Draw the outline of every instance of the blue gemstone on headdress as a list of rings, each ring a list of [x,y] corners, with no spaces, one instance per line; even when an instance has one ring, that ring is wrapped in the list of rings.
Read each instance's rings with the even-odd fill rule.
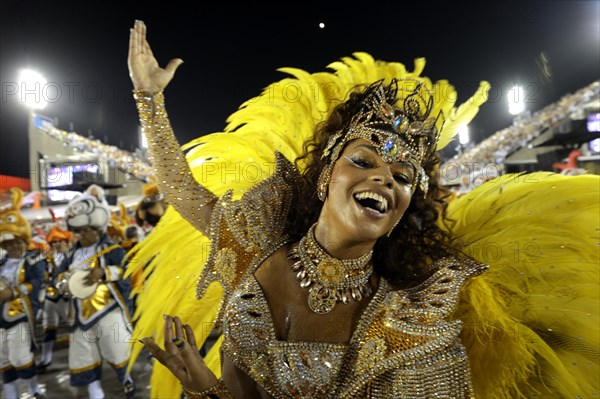
[[[400,128],[403,118],[402,116],[399,116],[394,119],[393,124],[394,129],[397,130]]]
[[[385,143],[383,149],[384,153],[388,154],[389,155],[393,155],[397,153],[398,152],[398,148],[394,140],[390,139],[388,139]]]

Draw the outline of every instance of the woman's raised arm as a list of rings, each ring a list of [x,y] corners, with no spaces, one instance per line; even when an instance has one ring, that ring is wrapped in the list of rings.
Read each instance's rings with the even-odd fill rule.
[[[183,62],[180,58],[172,59],[165,68],[161,68],[153,54],[146,37],[146,25],[141,21],[136,21],[130,32],[130,38],[128,60],[129,73],[134,87],[134,94],[142,128],[148,142],[148,147],[153,169],[159,189],[167,199],[184,218],[200,231],[207,234],[212,209],[217,199],[215,195],[196,181],[175,137],[165,108],[163,92],[173,77],[176,70]]]

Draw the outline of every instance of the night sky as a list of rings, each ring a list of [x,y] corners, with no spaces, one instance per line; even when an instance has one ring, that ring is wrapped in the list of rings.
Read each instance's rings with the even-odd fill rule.
[[[0,111],[0,174],[27,177],[27,110],[19,101],[19,93],[13,93],[20,68],[39,70],[60,94],[41,114],[57,119],[59,128],[76,132],[131,151],[138,145],[137,120],[126,63],[129,30],[135,19],[144,20],[148,27],[148,39],[162,67],[172,58],[179,57],[185,61],[166,91],[167,106],[177,137],[182,144],[204,134],[222,130],[226,119],[244,101],[259,94],[265,86],[286,76],[275,69],[287,66],[314,72],[325,70],[326,65],[356,51],[369,51],[376,59],[401,62],[412,70],[414,58],[424,57],[428,60],[423,74],[434,80],[447,79],[459,90],[459,101],[464,101],[482,79],[492,83],[490,97],[469,129],[476,142],[511,124],[512,116],[507,112],[506,91],[517,80],[526,87],[527,107],[534,111],[600,78],[600,1],[484,1],[408,2],[360,2],[360,7],[350,6],[348,1],[318,6],[305,1],[280,2],[276,8],[248,1],[243,7],[231,1],[215,4],[168,1],[158,8],[147,1],[133,5],[128,2],[10,1],[2,2],[2,22],[0,26],[0,79],[2,83],[2,101]]]

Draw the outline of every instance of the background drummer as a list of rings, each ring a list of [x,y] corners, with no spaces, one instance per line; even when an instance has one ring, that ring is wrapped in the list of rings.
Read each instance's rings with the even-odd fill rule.
[[[59,326],[66,326],[68,322],[68,314],[69,304],[67,296],[61,293],[56,287],[57,278],[60,266],[66,257],[73,243],[73,233],[57,226],[53,226],[46,236],[47,243],[51,246],[51,250],[47,254],[47,274],[48,278],[45,301],[43,305],[42,324],[44,333],[43,340],[41,347],[41,356],[40,361],[37,367],[39,373],[43,371],[52,363],[53,348],[57,338],[57,333]]]
[[[125,271],[124,259],[125,249],[110,240],[106,231],[111,214],[103,189],[96,185],[91,185],[83,194],[73,199],[68,205],[65,216],[68,229],[74,234],[75,245],[61,265],[59,279],[64,279],[78,270],[90,270],[83,283],[87,285],[99,284],[94,294],[86,299],[70,298],[70,323],[71,328],[68,353],[71,385],[75,387],[86,387],[90,398],[103,398],[104,394],[101,384],[102,363],[104,359],[114,369],[127,397],[133,397],[135,390],[132,380],[126,373],[130,353],[131,325],[128,302],[130,289],[129,281],[123,278]]]
[[[6,255],[0,262],[0,276],[6,285],[0,292],[1,313],[0,318],[0,371],[2,372],[3,392],[2,398],[15,399],[19,397],[19,380],[23,381],[32,397],[44,398],[37,381],[33,349],[36,345],[34,331],[35,316],[40,308],[39,293],[44,281],[46,266],[46,255],[38,251],[28,251],[27,248],[31,241],[31,228],[29,222],[19,213],[23,192],[15,187],[11,191],[12,207],[0,210],[0,247],[4,250]]]

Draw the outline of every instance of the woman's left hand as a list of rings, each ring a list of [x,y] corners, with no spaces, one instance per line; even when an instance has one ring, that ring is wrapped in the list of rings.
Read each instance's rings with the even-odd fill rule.
[[[219,380],[206,365],[200,355],[192,328],[186,324],[184,326],[179,318],[165,315],[164,332],[164,344],[165,350],[161,349],[152,338],[146,337],[141,339],[141,341],[158,361],[170,370],[173,375],[187,388],[193,391],[203,391],[217,384]]]

